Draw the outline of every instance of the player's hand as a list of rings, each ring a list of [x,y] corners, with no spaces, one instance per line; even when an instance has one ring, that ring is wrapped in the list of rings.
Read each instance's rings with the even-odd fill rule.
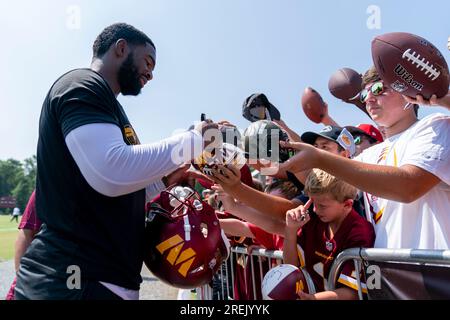
[[[221,186],[216,184],[217,185],[213,185],[211,189],[215,191],[217,196],[217,200],[221,201],[223,206],[224,210],[229,212],[233,212],[234,208],[236,207],[236,203],[235,199],[226,192],[224,190]]]
[[[312,204],[312,200],[310,199],[305,205],[301,205],[296,208],[287,211],[286,214],[286,228],[289,230],[294,230],[296,231],[303,227],[310,219],[310,217],[308,209],[311,205]]]
[[[448,108],[450,108],[450,93],[447,94],[447,95],[443,97],[438,99],[436,95],[432,95],[430,99],[428,100],[424,99],[422,95],[416,95],[416,99],[407,96],[403,96],[408,103],[421,105],[424,106],[442,106]]]
[[[291,148],[297,150],[296,154],[285,162],[279,165],[282,172],[289,171],[294,173],[299,172],[317,167],[320,157],[320,150],[311,145],[303,143],[293,142],[287,142],[281,141],[280,143],[281,147],[286,148]]]
[[[224,166],[222,165],[218,165],[217,168],[213,169],[211,178],[218,184],[219,184],[225,189],[234,187],[241,183],[241,175],[240,170],[236,167],[232,165],[228,165]]]

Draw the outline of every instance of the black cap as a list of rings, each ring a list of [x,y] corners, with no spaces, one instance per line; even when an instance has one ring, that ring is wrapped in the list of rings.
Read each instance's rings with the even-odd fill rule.
[[[306,132],[301,136],[301,140],[306,143],[309,144],[314,145],[315,142],[318,137],[321,137],[329,140],[339,144],[337,140],[340,135],[342,132],[343,128],[334,126],[326,126],[326,127],[322,129],[319,133],[311,132]]]
[[[246,98],[243,104],[242,111],[243,117],[251,122],[254,122],[260,120],[280,120],[281,116],[279,110],[272,104],[269,101],[265,94],[261,93],[255,93]],[[270,119],[265,116],[261,118],[251,114],[250,111],[251,109],[260,106],[265,107],[269,113]]]

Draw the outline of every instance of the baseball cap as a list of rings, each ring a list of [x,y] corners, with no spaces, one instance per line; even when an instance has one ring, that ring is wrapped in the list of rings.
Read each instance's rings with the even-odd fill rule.
[[[347,129],[345,128],[334,126],[327,126],[318,133],[312,132],[305,132],[301,137],[302,141],[308,144],[314,145],[315,142],[318,137],[321,137],[336,143],[346,150],[350,151],[350,155],[353,155],[355,152],[355,146],[353,137]]]
[[[339,142],[337,140],[338,138],[342,132],[343,128],[342,127],[332,126],[325,126],[319,133],[313,132],[306,132],[301,136],[301,140],[306,143],[309,144],[314,145],[315,142],[318,137],[321,137],[334,142],[337,143]]]
[[[280,120],[280,113],[278,109],[269,101],[265,94],[261,93],[255,93],[246,98],[243,104],[242,111],[243,117],[251,122],[254,122],[260,120]]]
[[[371,138],[379,142],[383,142],[383,138],[381,132],[374,126],[370,124],[360,124],[356,127],[352,126],[346,126],[345,128],[353,135],[358,134],[362,134]]]

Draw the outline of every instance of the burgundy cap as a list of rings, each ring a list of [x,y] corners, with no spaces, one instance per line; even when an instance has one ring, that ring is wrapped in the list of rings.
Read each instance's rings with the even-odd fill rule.
[[[384,139],[383,139],[382,135],[378,129],[374,126],[370,124],[360,124],[356,127],[348,126],[346,127],[350,133],[354,134],[355,133],[361,133],[366,135],[378,141],[379,142],[383,142]]]

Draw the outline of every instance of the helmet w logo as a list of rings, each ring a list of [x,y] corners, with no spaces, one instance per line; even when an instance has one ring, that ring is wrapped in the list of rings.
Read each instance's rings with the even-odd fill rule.
[[[156,249],[162,254],[170,249],[167,255],[166,259],[172,266],[176,266],[180,265],[178,271],[182,276],[186,277],[188,271],[195,259],[196,253],[192,248],[182,250],[185,242],[178,234],[164,241],[156,246]]]

